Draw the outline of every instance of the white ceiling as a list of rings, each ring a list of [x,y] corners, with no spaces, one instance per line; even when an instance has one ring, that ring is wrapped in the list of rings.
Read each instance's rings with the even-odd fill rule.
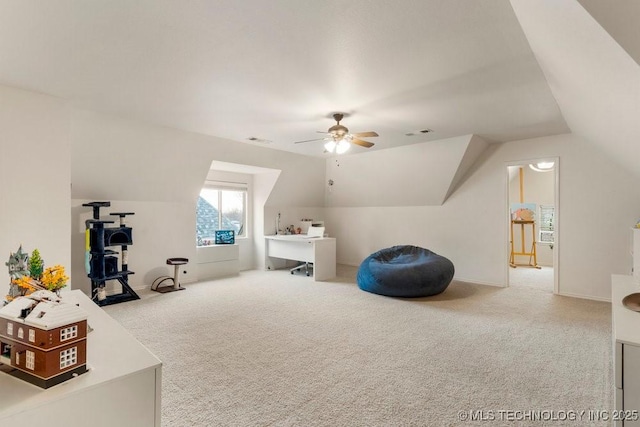
[[[377,130],[374,150],[474,133],[490,141],[507,141],[570,132],[508,0],[349,0],[199,0],[90,0],[0,0],[0,83],[54,95],[68,100],[73,106],[228,139],[322,157],[322,142],[292,143],[316,137],[334,123],[329,114],[338,111],[350,113],[342,123],[354,132]],[[434,133],[409,137],[405,133],[431,128]],[[260,138],[271,142],[250,143],[248,137]],[[367,151],[354,146],[353,153]]]

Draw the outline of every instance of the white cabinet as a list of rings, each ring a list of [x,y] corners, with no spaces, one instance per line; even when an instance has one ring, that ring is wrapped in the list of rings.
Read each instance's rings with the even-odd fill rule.
[[[640,346],[623,344],[623,403],[623,409],[633,409],[640,410]],[[636,426],[640,425],[640,421],[631,422],[626,420],[623,425],[628,426]]]
[[[614,366],[614,398],[616,411],[627,410],[640,410],[640,313],[629,310],[623,306],[622,299],[627,295],[640,291],[640,287],[633,276],[617,275],[612,275],[612,311],[614,356],[613,360]],[[640,426],[640,420],[629,420],[622,422],[618,421],[614,425],[627,427],[632,426]]]
[[[237,275],[240,270],[240,254],[239,243],[232,244],[205,246],[197,248],[197,268],[198,280],[205,280]]]
[[[4,373],[0,373],[0,426],[4,426],[93,427],[159,427],[161,411],[161,379],[162,365],[160,360],[141,344],[126,330],[79,290],[62,293],[64,298],[77,304],[88,313],[88,323],[94,330],[87,335],[87,364],[90,370],[80,376],[45,390]]]

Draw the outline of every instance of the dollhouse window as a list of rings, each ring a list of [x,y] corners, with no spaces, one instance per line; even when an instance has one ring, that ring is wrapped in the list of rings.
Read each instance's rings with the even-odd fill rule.
[[[23,328],[18,328],[18,331],[17,336],[19,339],[23,339],[24,337],[24,333]]]
[[[31,351],[27,350],[26,353],[26,360],[25,367],[28,369],[34,370],[35,368],[35,353]]]
[[[35,342],[35,330],[31,329],[29,331],[29,341],[31,342]]]
[[[9,335],[13,335],[13,325],[12,323],[8,323],[7,326],[7,334]]]
[[[60,332],[60,339],[61,341],[65,341],[74,338],[76,338],[78,334],[78,330],[77,325],[75,325],[70,327],[62,329]]]
[[[20,363],[20,354],[21,353],[17,352],[15,354],[15,363],[18,367]]]
[[[74,347],[60,352],[60,370],[65,368],[77,364],[77,347]]]

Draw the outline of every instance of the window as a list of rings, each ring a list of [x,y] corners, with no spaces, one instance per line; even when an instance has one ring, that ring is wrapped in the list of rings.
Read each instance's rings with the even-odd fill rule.
[[[7,323],[7,334],[9,335],[13,335],[13,324],[11,323]]]
[[[197,202],[196,223],[196,232],[197,246],[207,246],[215,243],[215,230],[233,230],[237,237],[246,236],[247,202],[247,185],[240,183],[221,183],[207,182],[201,191]]]
[[[65,368],[77,364],[77,347],[74,347],[60,352],[60,368],[61,370]]]
[[[35,330],[31,329],[29,331],[29,341],[31,342],[35,342]]]
[[[73,325],[75,326],[68,327],[60,330],[60,341],[64,341],[77,337],[78,333],[78,329],[77,325]]]
[[[18,328],[18,331],[17,336],[19,339],[23,339],[24,337],[24,333],[23,328],[19,327],[21,328]]]
[[[553,245],[555,239],[554,234],[555,220],[554,222],[555,215],[555,211],[554,206],[544,205],[540,205],[540,212],[539,243]]]
[[[31,351],[27,350],[26,353],[26,358],[25,367],[28,369],[34,370],[35,368],[35,353]]]
[[[15,354],[15,362],[16,366],[19,366],[20,364],[20,354],[21,353],[17,352]]]

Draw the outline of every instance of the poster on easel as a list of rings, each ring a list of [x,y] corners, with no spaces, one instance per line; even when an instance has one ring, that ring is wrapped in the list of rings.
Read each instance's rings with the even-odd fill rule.
[[[510,206],[511,221],[536,221],[536,204],[532,203],[512,203]]]

